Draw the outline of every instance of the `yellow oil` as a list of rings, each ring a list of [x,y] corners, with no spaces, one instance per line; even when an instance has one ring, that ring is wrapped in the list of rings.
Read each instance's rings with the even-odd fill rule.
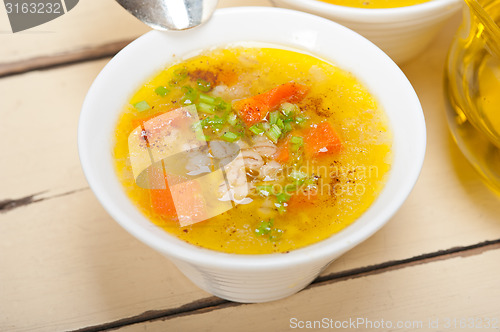
[[[452,133],[458,145],[466,157],[491,188],[500,194],[500,54],[499,50],[500,30],[497,24],[500,18],[500,1],[467,1],[474,6],[465,10],[465,19],[449,53],[448,64],[445,74],[445,88],[448,98],[448,119]]]
[[[403,7],[415,5],[431,1],[429,0],[320,0],[320,1],[336,5],[351,7],[362,8],[368,8],[375,9]]]

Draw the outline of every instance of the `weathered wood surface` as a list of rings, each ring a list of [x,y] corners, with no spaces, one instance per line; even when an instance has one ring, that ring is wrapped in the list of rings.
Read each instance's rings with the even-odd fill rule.
[[[93,331],[116,327],[126,331],[147,330],[255,330],[288,330],[290,317],[309,321],[325,317],[338,319],[364,316],[371,319],[411,319],[481,317],[499,316],[498,288],[495,283],[498,272],[498,243],[500,239],[500,199],[487,190],[454,145],[446,126],[442,88],[443,63],[456,22],[451,22],[428,51],[419,58],[403,67],[422,101],[428,128],[428,149],[421,177],[405,205],[382,230],[332,264],[311,287],[288,299],[267,304],[234,305],[203,292],[190,283],[170,262],[129,235],[105,213],[89,189],[79,165],[76,142],[76,131],[79,111],[88,87],[112,54],[120,49],[123,43],[148,30],[111,1],[82,1],[75,9],[62,18],[24,33],[18,38],[6,32],[4,12],[0,11],[0,42],[8,47],[0,49],[0,75],[10,72],[9,76],[0,79],[2,102],[0,109],[0,270],[0,331],[57,331],[78,329]],[[240,4],[266,4],[267,1],[221,1],[221,6]],[[12,70],[17,62],[32,66]]]

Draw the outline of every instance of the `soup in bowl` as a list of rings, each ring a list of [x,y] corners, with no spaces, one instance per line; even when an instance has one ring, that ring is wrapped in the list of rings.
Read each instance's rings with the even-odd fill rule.
[[[220,297],[239,302],[263,302],[285,297],[305,287],[333,260],[367,238],[386,223],[408,196],[419,174],[425,149],[425,126],[419,102],[411,86],[399,69],[382,51],[357,34],[330,21],[307,14],[276,8],[237,8],[217,11],[212,20],[199,29],[180,33],[151,32],[139,38],[114,57],[98,76],[90,89],[83,106],[79,126],[79,149],[82,166],[91,188],[111,216],[133,235],[170,258],[196,285]]]

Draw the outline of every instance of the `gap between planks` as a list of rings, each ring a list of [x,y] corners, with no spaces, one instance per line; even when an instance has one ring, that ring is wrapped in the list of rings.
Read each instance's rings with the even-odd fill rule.
[[[85,48],[73,51],[47,56],[36,57],[15,62],[4,63],[0,63],[0,78],[2,78],[26,73],[37,70],[44,70],[51,69],[74,64],[97,60],[114,56],[116,54],[134,39],[128,39],[126,40],[118,41],[101,45],[94,47]]]
[[[41,202],[47,200],[61,197],[69,195],[90,189],[90,187],[85,187],[83,188],[75,189],[73,190],[56,194],[43,196],[41,196],[45,194],[49,191],[44,191],[40,192],[20,198],[14,199],[6,199],[0,200],[0,213],[5,213],[17,208],[25,207],[31,204]]]
[[[481,242],[468,246],[456,247],[424,254],[405,259],[385,262],[378,264],[330,274],[318,277],[315,281],[304,290],[305,291],[310,288],[322,286],[351,279],[355,279],[367,276],[375,275],[391,271],[457,257],[465,257],[479,255],[487,251],[492,250],[500,249],[500,239]],[[125,326],[157,320],[165,320],[199,314],[221,309],[246,305],[245,303],[238,303],[211,296],[172,309],[147,311],[138,315],[99,325],[91,326],[76,330],[73,332],[87,332],[110,331],[118,329]]]

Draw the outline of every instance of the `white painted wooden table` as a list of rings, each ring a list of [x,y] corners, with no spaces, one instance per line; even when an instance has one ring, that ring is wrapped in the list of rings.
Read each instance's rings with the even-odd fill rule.
[[[15,34],[11,34],[4,8],[0,8],[0,324],[0,331],[98,331],[110,329],[125,331],[285,331],[316,320],[334,328],[343,322],[345,330],[354,330],[347,322],[366,322],[357,327],[362,330],[473,331],[472,324],[500,327],[500,199],[488,191],[455,146],[445,123],[442,75],[446,52],[460,17],[450,21],[428,51],[402,68],[416,89],[423,106],[428,127],[428,149],[422,174],[412,194],[399,212],[381,231],[334,263],[307,289],[284,300],[262,304],[236,304],[214,297],[191,284],[170,262],[129,235],[105,213],[88,187],[79,165],[76,142],[76,130],[80,107],[91,82],[114,53],[148,29],[111,0],[94,1],[82,0],[70,13],[41,26]],[[220,7],[240,5],[272,5],[268,0],[220,0]]]

